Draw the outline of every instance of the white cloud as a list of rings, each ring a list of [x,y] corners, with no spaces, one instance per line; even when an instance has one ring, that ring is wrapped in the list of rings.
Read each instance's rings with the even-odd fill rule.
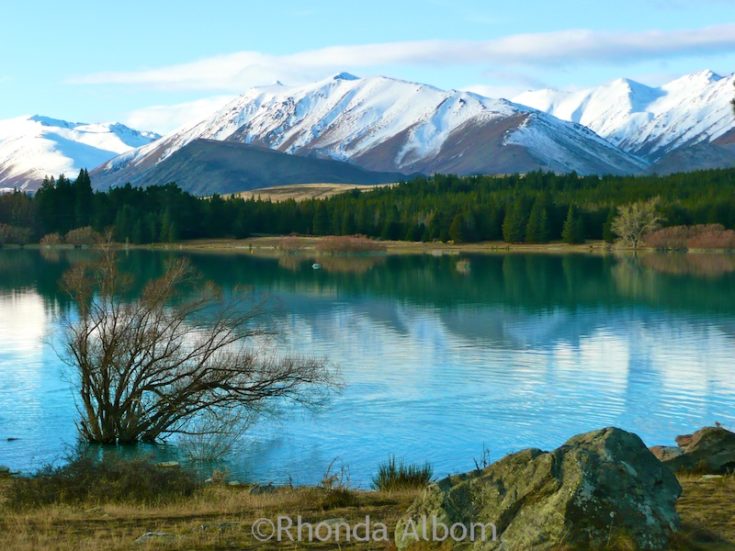
[[[192,125],[204,119],[233,99],[233,96],[216,96],[178,104],[150,106],[133,111],[125,118],[125,124],[133,128],[144,130],[151,130],[164,134],[183,126]]]
[[[716,26],[678,31],[602,32],[587,30],[570,30],[546,33],[512,35],[485,41],[419,41],[337,46],[277,56],[254,51],[247,51],[217,56],[177,65],[133,71],[96,73],[72,78],[71,82],[82,84],[132,84],[166,89],[209,90],[237,92],[254,85],[271,83],[280,80],[295,84],[320,78],[332,71],[399,65],[440,65],[444,66],[471,65],[500,67],[559,67],[591,63],[627,64],[658,59],[732,52],[735,47],[735,23]]]

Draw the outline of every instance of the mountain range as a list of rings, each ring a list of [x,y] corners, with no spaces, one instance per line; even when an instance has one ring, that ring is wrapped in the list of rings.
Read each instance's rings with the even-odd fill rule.
[[[652,87],[627,79],[619,79],[599,87],[574,91],[563,91],[550,89],[531,91],[515,97],[514,101],[533,107],[567,121],[579,123],[589,128],[618,147],[649,162],[651,171],[666,172],[728,166],[735,166],[735,120],[732,115],[731,102],[734,90],[735,75],[724,77],[708,70],[683,76],[659,87]]]
[[[39,187],[45,176],[63,174],[74,177],[81,168],[93,168],[120,154],[157,140],[162,136],[153,132],[140,132],[118,123],[105,123],[97,124],[77,123],[37,115],[19,117],[0,121],[0,188],[12,188],[33,190]]]
[[[703,70],[654,88],[625,78],[585,90],[535,90],[507,100],[384,77],[359,78],[345,72],[303,87],[278,84],[250,89],[205,120],[162,137],[150,132],[139,132],[119,124],[85,125],[36,116],[0,121],[0,186],[33,189],[46,174],[72,173],[83,166],[91,168],[94,185],[103,189],[129,182],[140,185],[174,181],[195,193],[221,192],[292,183],[331,182],[354,178],[353,184],[392,181],[404,175],[438,172],[464,174],[525,172],[537,169],[585,174],[626,174],[696,170],[702,168],[735,166],[735,125],[730,106],[735,75],[724,77]]]
[[[404,174],[444,172],[464,174],[524,172],[537,169],[565,172],[626,174],[643,170],[646,163],[611,144],[585,127],[503,99],[492,99],[462,91],[446,91],[427,85],[383,77],[360,78],[343,73],[306,86],[290,87],[279,84],[251,89],[209,118],[193,126],[171,134],[158,141],[113,159],[94,172],[93,180],[103,187],[138,178],[194,140],[204,139],[261,146],[290,154],[347,161],[372,171],[400,172]]]

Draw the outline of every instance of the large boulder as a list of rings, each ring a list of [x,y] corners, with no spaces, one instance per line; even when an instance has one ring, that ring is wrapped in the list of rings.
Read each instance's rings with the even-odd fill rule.
[[[528,449],[508,456],[482,470],[449,477],[429,486],[416,500],[395,528],[397,549],[408,549],[414,542],[445,534],[443,527],[462,525],[466,528],[465,544],[474,535],[474,550],[526,551],[531,550],[616,548],[663,549],[680,522],[674,505],[682,490],[673,473],[653,456],[637,435],[615,428],[606,428],[573,437],[560,447],[550,452]],[[481,531],[478,525],[486,525],[486,541],[480,541]],[[488,537],[491,524],[496,528],[497,540]],[[455,541],[464,535],[460,528],[453,532]]]
[[[676,440],[678,447],[656,446],[650,449],[663,463],[676,472],[694,472],[706,474],[723,474],[735,472],[735,433],[718,426],[713,427],[706,427],[692,434],[678,436]]]

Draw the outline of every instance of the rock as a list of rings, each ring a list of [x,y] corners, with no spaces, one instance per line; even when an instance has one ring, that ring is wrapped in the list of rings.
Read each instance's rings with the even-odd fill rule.
[[[654,446],[649,448],[650,450],[656,458],[663,462],[672,459],[681,455],[684,453],[679,447],[673,446]]]
[[[406,549],[422,531],[409,532],[407,528],[423,526],[422,519],[435,519],[448,528],[459,522],[468,529],[474,524],[495,525],[498,541],[492,541],[490,530],[484,543],[475,542],[474,550],[524,551],[529,550],[616,548],[626,545],[636,549],[664,549],[672,533],[680,525],[675,503],[682,490],[673,473],[655,458],[637,435],[615,428],[607,428],[573,437],[562,446],[550,452],[528,449],[508,456],[482,470],[447,478],[428,487],[416,500],[396,527],[396,544],[399,550]]]
[[[168,541],[174,539],[173,535],[169,533],[160,531],[150,531],[152,532],[147,532],[135,540],[135,544],[145,544],[154,541]]]
[[[6,438],[7,443],[8,442],[13,442],[18,441],[21,439],[18,437],[10,437]]]
[[[156,464],[158,467],[163,468],[176,468],[180,467],[180,466],[179,462],[173,461],[169,461],[165,462],[160,462]]]
[[[238,481],[234,480],[229,482],[228,481],[228,486],[236,487],[241,486],[241,483]]]
[[[719,426],[703,428],[691,435],[684,435],[676,438],[681,454],[661,460],[674,471],[705,473],[710,474],[723,474],[735,472],[735,433]]]

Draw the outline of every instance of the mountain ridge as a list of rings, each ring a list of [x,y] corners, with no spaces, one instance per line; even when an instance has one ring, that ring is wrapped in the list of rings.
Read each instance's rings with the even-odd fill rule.
[[[515,101],[531,106],[562,119],[583,124],[625,151],[648,160],[653,171],[665,168],[667,158],[674,153],[696,145],[713,144],[735,127],[731,105],[733,86],[735,75],[721,76],[709,69],[685,75],[657,87],[645,85],[630,79],[617,79],[600,86],[573,91],[547,89],[526,92],[514,97]],[[688,169],[703,168],[692,161]]]
[[[136,130],[119,123],[91,123],[73,122],[37,114],[0,120],[0,187],[32,191],[40,186],[45,176],[75,176],[81,168],[92,168],[123,152],[129,151],[160,138],[156,133]]]
[[[381,76],[360,78],[342,73],[304,86],[290,87],[279,83],[250,89],[204,121],[109,161],[96,172],[102,186],[119,185],[126,179],[135,179],[197,138],[262,146],[286,153],[351,162],[368,170],[409,174],[450,170],[461,174],[519,172],[541,169],[578,172],[627,174],[643,170],[645,163],[634,156],[621,151],[587,129],[504,99],[491,99],[471,92],[440,89],[429,85]],[[460,129],[470,129],[475,141],[462,136]],[[552,156],[541,146],[551,144]],[[484,136],[492,139],[478,141]]]

